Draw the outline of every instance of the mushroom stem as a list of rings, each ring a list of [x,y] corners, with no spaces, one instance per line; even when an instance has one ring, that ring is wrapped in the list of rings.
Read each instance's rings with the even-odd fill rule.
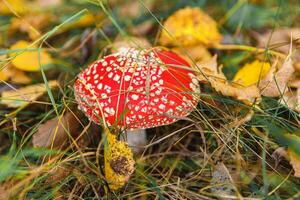
[[[128,145],[132,150],[134,154],[138,154],[138,153],[142,152],[143,148],[141,147],[144,146],[147,144],[146,130],[144,129],[137,129],[133,130],[130,130],[126,131],[126,137],[124,139],[128,144]]]

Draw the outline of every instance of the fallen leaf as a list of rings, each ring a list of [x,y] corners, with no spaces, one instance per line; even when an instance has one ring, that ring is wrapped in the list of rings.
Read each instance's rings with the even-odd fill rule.
[[[218,163],[214,168],[212,174],[211,185],[211,189],[212,193],[213,193],[219,197],[228,196],[232,196],[235,194],[235,190],[234,181],[231,176],[231,174],[226,166],[222,163]]]
[[[24,72],[15,68],[10,65],[6,66],[0,71],[0,80],[5,81],[9,81],[9,79],[12,83],[23,84],[27,84],[31,82],[31,78],[27,76]]]
[[[21,40],[11,46],[11,50],[19,50],[19,52],[15,53],[11,53],[10,56],[12,59],[12,64],[17,68],[24,71],[39,71],[40,67],[48,64],[52,63],[52,59],[50,55],[44,49],[40,50],[40,56],[38,50],[35,45],[30,45],[30,43],[26,41]]]
[[[203,63],[210,61],[212,58],[212,56],[205,46],[201,45],[191,46],[189,46],[185,48],[177,47],[176,47],[170,49],[178,54],[192,65],[193,65],[198,62],[198,63],[205,62]]]
[[[62,4],[62,0],[37,0],[37,4],[41,7],[47,7],[52,6],[50,7],[58,6]]]
[[[150,31],[154,24],[152,20],[148,20],[148,21],[143,22],[137,25],[132,26],[130,30],[129,31],[130,33],[134,35],[138,35],[142,36],[147,34]]]
[[[142,15],[143,11],[144,9],[145,11],[144,5],[147,9],[152,10],[155,5],[156,1],[154,0],[143,0],[143,4],[138,0],[131,0],[129,4],[128,2],[121,0],[112,0],[108,2],[110,3],[112,7],[117,6],[118,6],[119,9],[116,11],[119,17],[133,18],[137,18]]]
[[[215,55],[209,62],[198,64],[196,69],[197,75],[198,80],[201,82],[209,83],[215,90],[225,96],[229,96],[241,101],[242,101],[247,104],[252,104],[254,101],[259,102],[260,100],[260,92],[257,86],[253,85],[245,87],[235,83],[230,83],[225,76],[222,71],[221,66],[218,66],[217,62],[217,58]]]
[[[300,62],[296,62],[294,65],[295,71],[299,73],[300,71]]]
[[[300,178],[300,156],[294,151],[290,148],[288,148],[287,152],[290,159],[290,163],[292,166],[294,170],[295,171],[294,176]]]
[[[106,143],[104,151],[105,167],[105,176],[111,190],[116,190],[120,188],[127,182],[134,171],[134,165],[135,163],[133,159],[132,151],[124,141],[118,141],[115,134],[114,136],[110,131],[106,129],[105,131]]]
[[[54,18],[51,14],[43,12],[44,13],[31,13],[22,17],[23,18],[16,18],[16,17],[11,20],[11,23],[9,29],[11,33],[19,30],[19,31],[27,33],[32,40],[34,40],[41,36],[41,34],[42,30],[46,28]]]
[[[294,56],[294,59],[300,61],[300,57],[299,50],[296,48],[298,43],[299,44],[300,44],[299,40],[300,36],[300,28],[278,28],[280,29],[270,30],[262,34],[255,33],[255,37],[258,43],[258,46],[264,48],[268,47],[269,49],[280,51],[288,55],[290,50],[291,39],[296,40],[292,42],[295,44],[291,45],[294,47],[292,51]]]
[[[9,78],[11,78],[11,82],[13,83],[20,84],[27,84],[31,82],[32,81],[30,77],[26,75],[26,73],[20,70],[13,68],[12,67],[13,75]]]
[[[259,83],[259,87],[263,96],[274,97],[280,96],[280,95],[284,94],[287,90],[288,81],[290,80],[295,70],[294,69],[292,60],[289,57],[288,59],[284,61],[282,65],[278,70],[277,72],[276,67],[276,63],[273,65],[267,74],[264,79],[262,79]]]
[[[195,70],[199,72],[198,77],[199,80],[203,82],[209,82],[209,77],[217,78],[222,80],[226,80],[226,78],[223,72],[222,71],[222,65],[219,66],[217,62],[217,55],[214,55],[211,59],[206,62],[199,62],[195,64],[197,64],[195,68],[194,65],[192,65]]]
[[[210,83],[215,90],[225,96],[229,96],[237,99],[238,100],[242,101],[245,103],[250,105],[256,101],[258,103],[260,100],[260,92],[257,86],[256,85],[252,85],[247,87],[242,87],[238,85],[232,84],[227,81],[225,81],[217,79],[212,79],[211,78]]]
[[[33,102],[46,92],[46,88],[44,83],[40,84],[37,84],[24,87],[15,90],[3,91],[1,95],[1,99],[0,103],[5,105],[9,107],[18,107],[25,106],[30,103]],[[48,84],[50,88],[54,88],[58,86],[58,82],[55,80],[51,81],[49,81]]]
[[[9,80],[11,72],[10,74],[10,72],[8,67],[5,67],[1,69],[0,72],[0,79],[1,81],[5,81]]]
[[[249,86],[255,84],[260,80],[265,77],[268,72],[270,68],[270,63],[266,62],[263,62],[258,60],[254,60],[253,62],[245,64],[235,75],[233,81],[237,82],[244,86]]]
[[[112,48],[112,52],[117,52],[122,48],[127,48],[131,47],[143,49],[150,48],[151,46],[151,45],[146,38],[136,37],[131,36],[127,37],[125,37],[117,36],[114,42],[113,42],[111,46]]]
[[[75,137],[80,133],[79,128],[80,128],[80,124],[74,113],[68,112],[49,120],[43,124],[38,127],[38,130],[33,136],[32,144],[36,147],[57,148],[63,147],[63,146],[67,144],[67,140],[71,137]]]
[[[162,45],[172,45],[179,46],[181,45],[186,46],[202,44],[206,46],[213,46],[221,41],[221,35],[218,30],[216,22],[208,15],[198,8],[186,7],[188,8],[181,9],[177,11],[169,17],[167,19],[164,23],[163,26],[159,41]]]
[[[23,13],[28,12],[28,7],[26,5],[28,2],[24,0],[3,0],[5,1],[1,1],[0,6],[0,14],[7,15],[13,14],[14,12],[18,14],[25,14]]]
[[[87,12],[78,18],[73,20],[73,21],[67,24],[62,28],[62,32],[78,28],[83,28],[88,26],[95,25],[96,20],[98,20],[100,19],[102,15],[96,16],[89,12]]]
[[[279,147],[272,153],[271,157],[275,160],[275,168],[276,168],[283,158],[287,157],[287,153],[285,147]]]
[[[279,100],[279,104],[280,103],[286,106],[291,109],[296,111],[300,113],[300,86],[296,91],[292,90],[294,91],[289,91],[283,94],[282,98]]]

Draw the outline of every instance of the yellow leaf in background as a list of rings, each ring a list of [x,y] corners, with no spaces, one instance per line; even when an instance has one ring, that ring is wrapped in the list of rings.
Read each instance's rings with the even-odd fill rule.
[[[116,190],[120,188],[127,182],[131,175],[134,171],[134,165],[135,163],[133,159],[133,155],[131,150],[127,145],[127,143],[120,141],[117,140],[116,135],[114,135],[108,130],[105,131],[105,135],[107,140],[107,144],[105,147],[104,153],[105,161],[105,176],[111,190]]]
[[[13,76],[11,76],[11,81],[12,83],[21,84],[27,84],[31,82],[31,78],[28,76],[22,71],[17,69],[13,69]]]
[[[49,13],[43,12],[41,13],[33,13],[27,14],[23,16],[20,18],[14,17],[11,21],[11,23],[9,29],[11,34],[15,32],[16,31],[24,32],[28,34],[30,38],[30,39],[34,40],[41,36],[41,32],[48,26],[50,26],[52,21],[54,20],[54,16]]]
[[[191,45],[202,44],[206,46],[212,46],[219,43],[222,37],[218,30],[217,23],[208,15],[198,8],[194,8],[186,7],[188,8],[181,9],[177,11],[166,20],[163,25],[163,29],[159,41],[163,45],[180,45],[187,46]]]
[[[194,65],[196,61],[196,63],[207,62],[211,60],[212,58],[212,56],[205,46],[201,45],[196,45],[198,46],[190,46],[186,48],[177,47],[171,48],[171,50],[177,53],[188,62],[192,65]]]
[[[270,69],[270,63],[266,62],[258,61],[260,60],[256,60],[254,61],[246,64],[236,73],[234,79],[232,80],[238,82],[244,86],[248,86],[252,85],[256,83],[263,78],[264,78],[269,71]]]
[[[0,4],[0,14],[7,15],[13,14],[13,12],[16,12],[18,14],[22,14],[28,11],[28,6],[25,5],[29,2],[27,2],[23,0],[2,0]]]
[[[294,151],[290,148],[288,148],[287,152],[290,159],[290,163],[292,166],[295,172],[294,175],[295,176],[299,178],[300,178],[300,156]]]
[[[12,57],[12,64],[17,68],[24,71],[39,71],[40,67],[40,63],[43,66],[52,63],[52,59],[50,55],[45,50],[41,50],[40,53],[40,57],[39,54],[38,49],[36,49],[36,46],[30,46],[30,43],[26,41],[21,40],[11,46],[11,50],[19,50],[19,52],[10,54],[10,57]],[[28,48],[28,50],[25,49]]]
[[[24,106],[37,99],[46,92],[46,88],[44,83],[40,84],[37,84],[24,87],[15,90],[3,91],[1,95],[1,99],[0,103],[5,105],[9,107],[19,107]],[[53,88],[58,86],[58,82],[55,80],[51,81],[49,81],[48,84],[50,88]]]
[[[4,68],[0,71],[0,80],[5,81],[11,80],[11,82],[19,84],[26,84],[31,82],[31,78],[26,75],[23,71],[17,69],[10,66],[8,66]]]
[[[65,31],[77,28],[81,28],[93,25],[94,23],[95,25],[95,18],[92,13],[87,13],[81,16],[76,20],[75,20],[72,22],[71,22],[65,26],[63,27],[63,31]]]
[[[3,81],[7,81],[10,77],[10,75],[7,67],[6,67],[0,70],[0,80]]]

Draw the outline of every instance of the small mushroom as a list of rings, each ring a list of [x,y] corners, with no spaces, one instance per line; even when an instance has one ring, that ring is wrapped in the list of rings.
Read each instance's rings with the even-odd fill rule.
[[[79,74],[74,86],[75,90],[75,97],[78,103],[78,107],[94,122],[117,130],[133,130],[149,128],[170,124],[189,114],[198,103],[199,85],[195,75],[187,62],[176,54],[168,50],[164,50],[157,48],[142,50],[131,48],[122,48],[117,52],[107,56],[100,60],[95,62],[89,67]]]

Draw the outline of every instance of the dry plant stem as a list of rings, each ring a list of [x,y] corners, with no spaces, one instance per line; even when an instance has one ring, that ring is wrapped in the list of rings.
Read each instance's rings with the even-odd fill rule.
[[[284,59],[286,58],[286,55],[282,53],[272,50],[263,48],[259,48],[245,45],[225,44],[218,44],[213,47],[214,48],[220,50],[239,50],[252,52],[261,53],[268,53],[270,54],[278,57]]]

